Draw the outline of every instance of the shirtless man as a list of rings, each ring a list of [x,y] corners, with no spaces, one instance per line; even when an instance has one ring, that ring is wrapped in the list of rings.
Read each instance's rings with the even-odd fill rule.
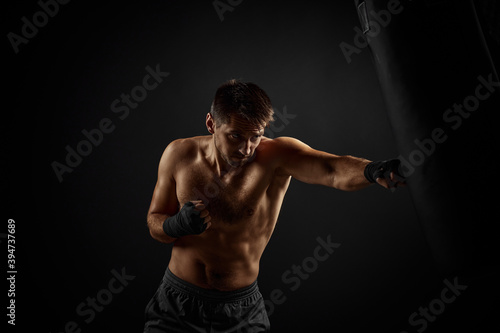
[[[146,308],[146,323],[144,332],[268,332],[270,325],[256,281],[259,271],[259,261],[275,227],[282,203],[292,177],[306,183],[323,185],[346,191],[356,191],[376,182],[386,188],[395,187],[403,182],[397,171],[399,160],[374,162],[350,156],[339,156],[316,150],[296,139],[287,137],[270,139],[263,136],[264,130],[273,119],[273,110],[269,96],[255,84],[230,79],[217,90],[210,113],[205,117],[209,135],[176,140],[170,143],[164,152],[159,164],[158,176],[147,218],[151,237],[163,243],[173,243],[171,258],[162,283]]]

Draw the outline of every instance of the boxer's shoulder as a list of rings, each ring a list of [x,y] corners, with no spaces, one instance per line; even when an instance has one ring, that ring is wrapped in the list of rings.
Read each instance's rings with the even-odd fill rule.
[[[206,144],[207,138],[201,137],[191,137],[187,138],[181,138],[170,142],[164,151],[160,163],[160,170],[170,170],[171,173],[175,173],[175,170],[179,170],[179,168],[185,168],[195,163],[202,154],[204,144]]]
[[[296,146],[300,141],[294,138],[290,137],[284,137],[270,138],[264,137],[261,142],[258,148],[259,152],[268,153],[276,157],[290,149]]]
[[[192,158],[199,154],[200,152],[204,150],[204,147],[208,145],[211,136],[195,136],[197,137],[180,138],[173,141],[166,147],[165,152],[172,157],[187,158]]]
[[[290,163],[290,156],[300,156],[300,154],[310,148],[310,147],[294,137],[278,137],[273,139],[266,138],[266,140],[262,140],[258,148],[258,160],[269,166],[270,169],[277,170],[282,168]]]

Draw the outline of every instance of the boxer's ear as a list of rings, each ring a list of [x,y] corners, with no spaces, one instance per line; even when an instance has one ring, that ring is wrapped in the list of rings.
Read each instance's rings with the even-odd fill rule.
[[[215,132],[215,121],[211,113],[207,113],[206,119],[206,123],[207,129],[209,132],[209,133],[214,134]]]

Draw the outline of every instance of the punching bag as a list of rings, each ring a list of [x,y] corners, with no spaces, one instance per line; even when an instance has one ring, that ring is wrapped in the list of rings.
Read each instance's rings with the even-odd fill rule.
[[[473,2],[468,0],[355,0],[366,45],[370,49],[402,163],[402,167],[419,221],[437,267],[444,275],[463,274],[486,269],[497,262],[495,229],[499,221],[495,199],[498,189],[498,124],[500,84],[478,20]]]

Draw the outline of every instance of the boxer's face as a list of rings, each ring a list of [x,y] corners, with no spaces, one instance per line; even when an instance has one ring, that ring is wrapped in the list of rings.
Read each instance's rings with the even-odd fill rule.
[[[264,127],[257,127],[239,116],[231,116],[230,122],[226,124],[217,124],[209,113],[207,116],[207,127],[210,133],[214,134],[214,143],[217,150],[225,162],[232,167],[239,167],[251,161],[264,133]]]

